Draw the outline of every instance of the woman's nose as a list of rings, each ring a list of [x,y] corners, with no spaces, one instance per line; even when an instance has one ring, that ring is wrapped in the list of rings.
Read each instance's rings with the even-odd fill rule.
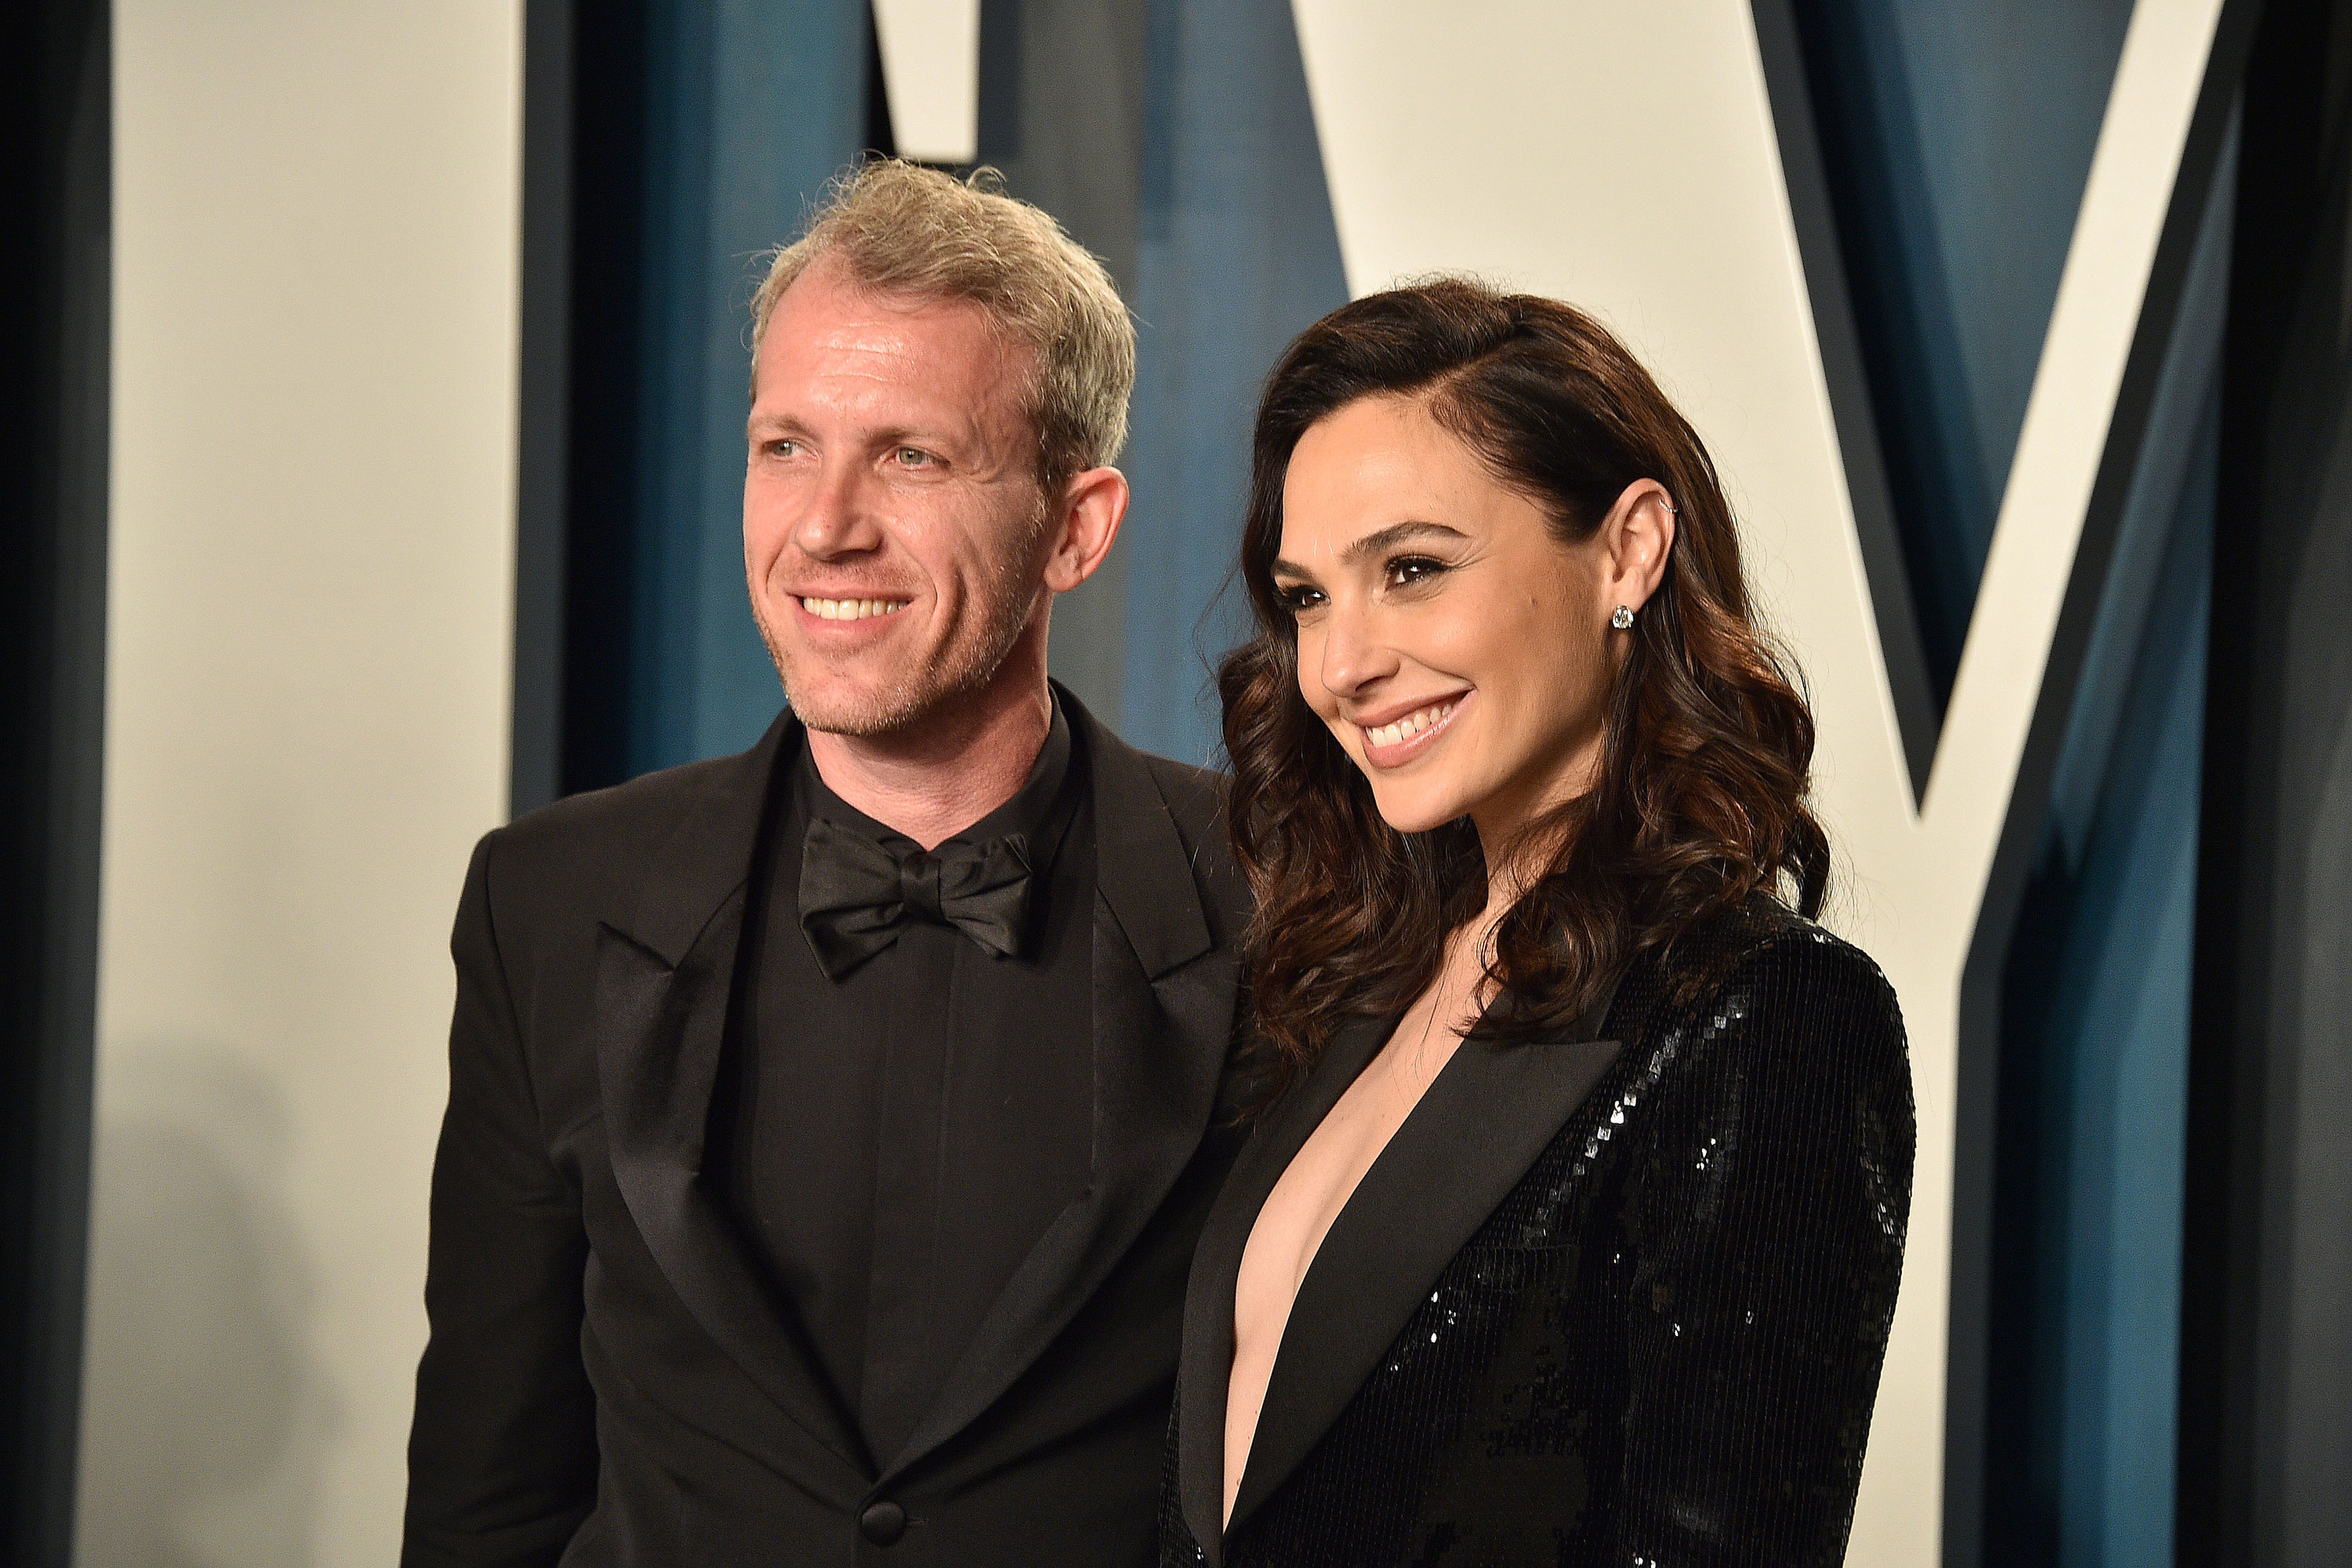
[[[1319,677],[1325,688],[1336,697],[1354,696],[1380,679],[1395,672],[1399,661],[1394,652],[1380,636],[1376,619],[1363,609],[1335,605],[1327,619],[1320,656]]]

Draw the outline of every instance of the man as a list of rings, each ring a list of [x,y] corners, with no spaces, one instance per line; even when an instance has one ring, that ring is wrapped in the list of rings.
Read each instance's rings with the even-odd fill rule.
[[[758,299],[743,530],[751,601],[790,705],[753,750],[565,801],[489,835],[476,851],[457,919],[450,1100],[434,1175],[428,1346],[418,1375],[404,1564],[1114,1563],[1150,1561],[1188,1255],[1230,1138],[1209,1133],[1235,1012],[1234,945],[1243,916],[1212,776],[1129,750],[1045,677],[1049,608],[1104,560],[1129,499],[1116,468],[1135,363],[1130,323],[1102,268],[1034,208],[906,163],[868,163],[775,261]]]

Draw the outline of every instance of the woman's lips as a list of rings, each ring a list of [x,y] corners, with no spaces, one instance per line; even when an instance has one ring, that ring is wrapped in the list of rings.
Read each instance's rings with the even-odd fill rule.
[[[1450,728],[1474,693],[1464,691],[1424,704],[1380,726],[1358,726],[1367,763],[1375,767],[1392,768],[1405,764],[1431,748]]]

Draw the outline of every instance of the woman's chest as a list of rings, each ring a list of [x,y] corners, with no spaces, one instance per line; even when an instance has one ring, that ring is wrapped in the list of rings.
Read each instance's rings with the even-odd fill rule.
[[[1270,1190],[1252,1227],[1236,1281],[1236,1325],[1244,1339],[1260,1318],[1278,1335],[1295,1295],[1332,1226],[1421,1100],[1456,1043],[1449,1033],[1441,1042],[1431,1042],[1412,1031],[1410,1017],[1389,1044],[1363,1070],[1305,1141]]]

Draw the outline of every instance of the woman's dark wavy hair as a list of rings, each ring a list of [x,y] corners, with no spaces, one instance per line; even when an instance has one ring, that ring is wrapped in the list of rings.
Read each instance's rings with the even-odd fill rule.
[[[1423,834],[1400,833],[1381,820],[1367,780],[1300,695],[1295,622],[1274,589],[1286,470],[1308,427],[1357,399],[1381,394],[1416,397],[1504,483],[1540,505],[1563,544],[1590,538],[1630,484],[1651,478],[1672,496],[1678,525],[1660,585],[1640,612],[1609,698],[1597,784],[1531,830],[1562,847],[1498,925],[1487,971],[1499,991],[1478,1032],[1518,1039],[1555,1027],[1591,1006],[1627,961],[1760,891],[1816,915],[1827,887],[1829,843],[1806,802],[1815,726],[1783,658],[1753,622],[1732,515],[1703,443],[1639,363],[1594,319],[1562,302],[1448,278],[1375,294],[1339,309],[1297,338],[1271,374],[1255,423],[1253,481],[1241,564],[1257,629],[1219,668],[1225,744],[1234,770],[1230,822],[1234,850],[1258,900],[1245,955],[1270,1092],[1311,1065],[1345,1016],[1401,1009],[1434,980],[1446,932],[1475,915],[1486,898],[1483,850],[1466,817]]]

